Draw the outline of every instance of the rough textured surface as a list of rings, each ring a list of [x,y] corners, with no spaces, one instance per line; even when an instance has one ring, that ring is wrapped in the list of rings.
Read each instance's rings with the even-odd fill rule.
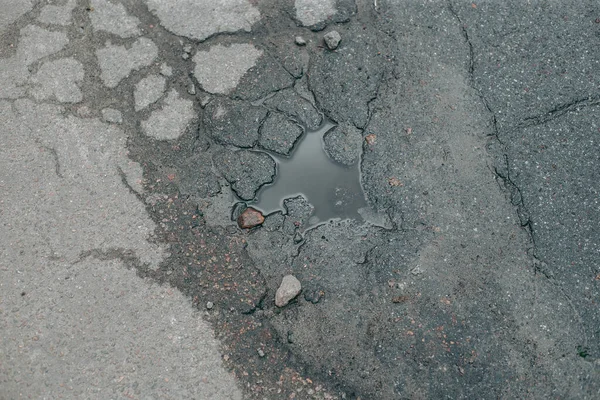
[[[286,306],[289,302],[300,294],[301,290],[301,284],[299,280],[292,275],[284,276],[275,296],[275,303],[277,307],[282,307]]]
[[[109,1],[98,6],[124,10],[139,31],[126,39],[118,35],[128,24],[95,30],[93,5],[69,0],[0,2],[0,194],[0,314],[0,387],[9,389],[7,397],[158,398],[240,398],[256,399],[537,398],[599,398],[598,293],[600,283],[598,185],[599,43],[600,15],[596,1],[534,2],[336,0],[332,2],[298,1]],[[307,128],[288,159],[255,152],[266,113],[279,113]],[[224,93],[208,93],[193,73],[195,68],[219,71],[225,64],[195,56],[237,44],[263,52],[250,64],[243,56],[227,58],[231,68],[209,83]],[[166,98],[136,113],[134,87],[147,76],[164,76]],[[276,292],[286,274],[302,281],[302,293],[281,309],[275,303]],[[263,212],[265,222],[253,229],[240,229],[235,218],[249,206]],[[344,39],[335,51],[327,50],[322,36],[335,29]],[[335,8],[303,24],[296,13],[301,7],[318,15],[319,8]],[[347,159],[362,146],[360,161],[348,167],[329,158]],[[66,59],[82,64],[81,68],[59,68]],[[241,202],[230,188],[236,187],[250,198]],[[77,87],[82,95],[76,104],[59,104],[75,97]],[[296,35],[307,40],[303,47],[295,43]],[[249,148],[238,153],[235,142]]]
[[[264,102],[265,106],[279,111],[284,113],[306,127],[309,130],[314,130],[318,129],[322,121],[322,116],[311,103],[311,102],[300,95],[293,89],[285,89],[278,92],[273,96]]]
[[[359,161],[362,147],[363,139],[360,131],[351,124],[346,123],[337,126],[324,135],[324,148],[328,155],[334,160],[345,165],[352,165]]]
[[[236,88],[240,80],[248,70],[254,66],[263,53],[262,51],[249,44],[232,44],[228,46],[217,45],[212,47],[207,51],[201,51],[197,52],[193,59],[196,64],[194,71],[194,75],[204,90],[211,93],[228,94]]]
[[[162,108],[154,110],[146,121],[142,121],[142,127],[146,135],[155,139],[162,140],[173,140],[182,136],[185,132],[190,123],[195,117],[193,107],[193,103],[189,100],[181,98],[175,89],[171,89],[164,101]]]
[[[261,18],[258,9],[251,2],[243,0],[232,0],[216,3],[212,0],[181,0],[174,4],[169,0],[145,0],[148,8],[158,16],[165,27],[176,34],[199,40],[204,40],[213,35],[224,32],[235,32],[241,30],[250,31],[253,24]]]
[[[265,119],[267,114],[266,108],[253,106],[249,102],[233,101],[226,98],[216,98],[206,106],[204,114],[204,124],[211,137],[220,143],[233,145],[239,147],[246,148],[254,146],[258,140],[259,134],[259,128]]]
[[[277,112],[270,112],[260,128],[259,143],[262,148],[284,155],[289,155],[298,139],[303,133],[303,129],[293,121],[289,120],[284,114]]]
[[[267,153],[243,150],[239,151],[222,151],[215,154],[214,159],[215,166],[223,176],[230,184],[233,191],[243,200],[252,200],[262,185],[272,182],[276,172],[276,163]]]

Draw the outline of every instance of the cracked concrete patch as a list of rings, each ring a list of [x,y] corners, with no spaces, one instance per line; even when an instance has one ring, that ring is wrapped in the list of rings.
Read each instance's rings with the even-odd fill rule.
[[[164,77],[157,75],[150,75],[143,78],[136,84],[134,92],[135,110],[139,111],[158,101],[165,91],[166,80]]]
[[[68,26],[71,22],[72,12],[76,5],[76,0],[69,0],[63,5],[57,5],[49,4],[43,7],[39,16],[37,20],[43,23],[55,25]]]
[[[89,13],[93,28],[98,31],[105,31],[116,35],[123,38],[127,38],[139,36],[141,32],[138,27],[140,22],[138,18],[129,15],[123,4],[115,3],[104,0],[93,0],[90,2],[92,9]]]
[[[296,18],[305,26],[311,26],[324,21],[336,13],[336,0],[295,0]]]
[[[122,113],[118,110],[110,108],[106,108],[101,111],[101,112],[103,119],[107,122],[119,124],[123,122],[123,120]]]
[[[66,58],[47,62],[42,65],[34,76],[30,80],[30,84],[34,85],[30,92],[36,100],[45,100],[53,97],[58,101],[64,103],[76,103],[82,101],[83,97],[78,85],[84,80],[84,69],[82,64],[78,61],[72,58]]]
[[[150,65],[158,56],[158,47],[150,39],[144,38],[140,38],[128,49],[124,46],[112,45],[109,41],[104,48],[96,50],[96,54],[101,72],[101,78],[105,85],[110,88],[114,88],[133,71]]]
[[[227,32],[250,31],[253,24],[260,20],[260,11],[248,0],[230,0],[223,2],[216,2],[212,0],[181,0],[175,3],[169,0],[145,0],[150,11],[156,14],[165,28],[178,35],[202,41],[215,34]]]
[[[200,51],[192,58],[196,65],[194,71],[194,75],[204,90],[210,93],[228,94],[236,88],[240,80],[245,73],[256,64],[256,61],[262,56],[263,52],[250,44],[232,44],[229,46],[224,46],[219,44],[210,48],[208,51]]]
[[[167,97],[163,100],[164,104],[162,108],[153,111],[149,118],[141,123],[144,133],[148,136],[158,140],[173,140],[182,136],[190,123],[196,116],[193,107],[193,101],[181,98],[175,89],[171,89]]]
[[[6,28],[20,17],[28,12],[32,9],[34,4],[33,0],[24,0],[20,1],[8,0],[0,0],[0,9],[3,11],[0,14],[0,33],[2,33]]]

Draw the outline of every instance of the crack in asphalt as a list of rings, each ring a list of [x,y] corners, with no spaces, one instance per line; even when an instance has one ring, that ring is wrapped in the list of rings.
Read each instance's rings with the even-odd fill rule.
[[[454,8],[452,2],[448,0],[448,6],[449,10],[461,25],[461,31],[464,38],[469,47],[469,62],[468,73],[471,87],[477,92],[485,108],[491,116],[492,128],[493,133],[487,136],[494,138],[502,147],[502,156],[506,173],[502,173],[497,166],[493,166],[493,172],[504,184],[505,189],[510,193],[511,202],[516,208],[521,227],[526,231],[532,246],[529,253],[534,261],[532,267],[534,275],[541,274],[561,293],[569,305],[578,323],[579,329],[583,338],[584,346],[588,345],[588,339],[582,318],[571,298],[560,283],[556,279],[552,271],[547,268],[547,264],[538,256],[535,232],[531,215],[525,205],[523,192],[510,176],[510,163],[505,143],[502,141],[496,115],[492,109],[486,97],[479,88],[475,87],[474,80],[475,65],[474,60],[474,48],[462,20]],[[510,131],[516,131],[533,126],[542,125],[563,115],[573,110],[594,106],[600,104],[600,95],[596,95],[573,100],[556,106],[542,114],[526,118]]]
[[[583,109],[591,106],[600,105],[600,94],[583,98],[575,99],[569,102],[557,105],[543,114],[525,118],[523,121],[516,126],[515,130],[519,130],[524,128],[541,125],[553,120],[571,111]]]

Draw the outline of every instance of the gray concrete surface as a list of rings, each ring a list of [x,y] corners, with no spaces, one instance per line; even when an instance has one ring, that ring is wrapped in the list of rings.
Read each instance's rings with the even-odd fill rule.
[[[0,252],[0,398],[399,399],[533,398],[594,399],[600,397],[600,216],[598,171],[600,167],[600,7],[596,1],[420,1],[350,0],[166,1],[0,0]],[[260,207],[267,199],[271,205],[261,227],[239,230],[234,217],[247,206]],[[276,307],[275,294],[286,274],[299,280],[302,292],[283,307]],[[337,48],[327,48],[323,37],[334,30],[342,36]]]

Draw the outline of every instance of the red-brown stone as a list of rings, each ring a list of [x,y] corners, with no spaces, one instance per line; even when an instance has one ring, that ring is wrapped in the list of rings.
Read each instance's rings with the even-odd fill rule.
[[[264,217],[261,212],[253,208],[247,208],[237,219],[238,226],[243,229],[247,229],[255,227],[262,224],[264,221]]]

